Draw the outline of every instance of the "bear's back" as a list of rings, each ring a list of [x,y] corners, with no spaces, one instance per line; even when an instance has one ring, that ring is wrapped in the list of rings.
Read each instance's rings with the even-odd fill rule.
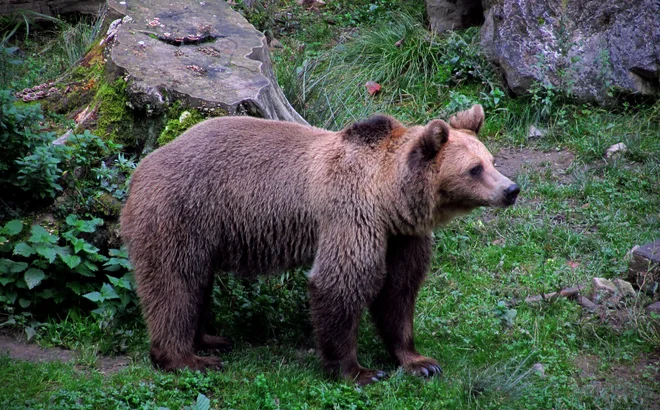
[[[275,271],[311,262],[316,244],[316,224],[314,206],[309,197],[310,168],[323,148],[332,142],[334,133],[319,129],[291,123],[263,120],[246,117],[228,117],[208,120],[193,127],[171,143],[155,151],[143,159],[133,174],[129,197],[122,213],[122,233],[129,244],[129,249],[147,244],[157,252],[165,252],[174,247],[194,246],[219,256],[214,260],[218,268],[242,274]],[[154,236],[164,242],[154,246]]]

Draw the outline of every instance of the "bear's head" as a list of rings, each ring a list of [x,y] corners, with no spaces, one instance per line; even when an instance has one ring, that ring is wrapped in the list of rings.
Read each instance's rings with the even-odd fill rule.
[[[505,207],[514,204],[520,190],[518,186],[498,171],[494,166],[493,157],[477,136],[485,118],[483,108],[475,104],[471,109],[457,113],[450,119],[449,124],[436,118],[425,126],[406,127],[392,117],[380,115],[355,123],[342,130],[340,134],[351,150],[358,150],[369,164],[377,164],[378,171],[374,173],[378,178],[393,183],[380,185],[390,199],[384,204],[389,209],[396,229],[402,232],[414,233],[427,232],[435,226],[445,223],[455,216],[467,213],[480,206]]]
[[[434,120],[423,127],[413,127],[408,129],[409,138],[405,138],[410,144],[408,150],[404,150],[408,171],[412,173],[417,181],[423,181],[425,194],[433,203],[433,221],[434,225],[446,222],[454,216],[466,213],[477,207],[483,206],[498,207],[506,207],[515,203],[520,187],[495,169],[493,157],[485,146],[477,139],[477,135],[484,122],[484,111],[480,105],[474,105],[471,109],[458,113],[451,118],[448,125],[444,120]]]

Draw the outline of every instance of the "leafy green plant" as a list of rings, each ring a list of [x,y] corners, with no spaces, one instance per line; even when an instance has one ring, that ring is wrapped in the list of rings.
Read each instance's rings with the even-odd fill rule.
[[[474,27],[463,31],[451,31],[444,38],[435,40],[440,48],[439,62],[441,67],[448,67],[451,74],[451,76],[447,78],[447,82],[453,85],[459,85],[463,82],[469,80],[478,80],[486,83],[494,90],[493,82],[496,76],[492,68],[486,61],[482,55],[478,42],[478,28]]]
[[[517,309],[509,308],[504,301],[499,301],[494,310],[495,316],[499,318],[503,326],[507,327],[511,327],[514,325],[514,321],[517,315]]]
[[[84,177],[88,174],[94,165],[114,154],[122,148],[122,145],[109,141],[105,141],[88,130],[84,130],[82,134],[73,134],[67,139],[67,143],[63,147],[62,160],[66,162],[66,169],[69,171],[76,171]]]
[[[529,89],[532,105],[536,112],[536,117],[539,119],[547,119],[553,112],[553,105],[555,104],[557,97],[557,91],[552,83],[546,82],[535,82]]]
[[[67,188],[72,188],[81,201],[90,201],[97,197],[100,191],[107,191],[119,200],[123,200],[126,194],[128,177],[135,167],[135,162],[131,159],[126,159],[120,152],[114,160],[112,167],[108,167],[105,161],[119,151],[123,147],[111,141],[105,141],[86,130],[80,134],[71,134],[64,145],[55,145],[51,143],[55,138],[55,134],[51,132],[41,132],[32,128],[44,120],[40,106],[17,106],[10,90],[0,90],[0,103],[2,107],[0,114],[0,143],[5,148],[0,154],[0,186],[11,189],[13,187],[19,188],[33,197],[42,198],[53,198]]]
[[[195,402],[196,403],[191,406],[187,406],[183,408],[186,410],[209,410],[211,404],[209,399],[205,395],[200,393],[197,397]]]
[[[20,169],[19,169],[15,184],[25,191],[31,192],[43,198],[54,198],[60,190],[62,192],[62,187],[58,182],[63,171],[58,167],[61,161],[57,154],[57,150],[53,146],[47,145],[42,145],[35,148],[31,155],[27,155],[21,159],[15,160]]]
[[[128,276],[107,276],[109,283],[105,281],[106,275],[98,275],[102,266],[108,271],[121,274],[131,269],[124,250],[109,250],[109,257],[102,255],[100,250],[85,239],[84,235],[93,233],[104,222],[100,219],[94,218],[88,220],[79,218],[75,215],[69,215],[66,219],[65,230],[61,234],[54,228],[47,229],[36,223],[22,236],[24,223],[18,219],[7,222],[1,231],[0,245],[0,306],[10,313],[29,309],[36,313],[41,308],[53,304],[80,304],[83,296],[99,304],[101,311],[108,311],[113,315],[126,310],[135,299]],[[100,287],[98,296],[93,292]]]
[[[135,301],[134,287],[132,283],[131,267],[126,248],[109,250],[110,256],[104,265],[106,271],[116,272],[121,271],[129,271],[124,276],[118,277],[107,275],[108,282],[102,284],[100,290],[88,293],[82,296],[97,304],[98,308],[92,311],[93,314],[103,317],[113,317],[119,312],[125,311],[131,303]]]
[[[22,188],[29,188],[35,181],[28,176],[28,169],[23,175],[23,179],[17,182],[17,178],[23,165],[32,170],[42,171],[40,177],[48,179],[42,183],[50,189],[55,188],[57,175],[52,175],[59,161],[55,159],[54,148],[42,148],[39,153],[35,154],[35,150],[40,147],[48,147],[50,143],[55,137],[53,133],[47,133],[36,131],[36,126],[44,120],[40,106],[16,106],[16,99],[10,90],[0,90],[0,144],[3,148],[0,152],[0,185],[3,189],[17,185]],[[50,163],[41,169],[38,163],[40,159],[46,160]]]
[[[117,200],[122,201],[126,199],[128,192],[129,177],[137,165],[133,158],[126,158],[121,152],[113,162],[113,166],[109,167],[104,160],[100,163],[100,167],[92,169],[100,186],[101,189],[109,193]]]
[[[220,276],[214,291],[215,301],[217,315],[215,320],[223,330],[242,335],[252,340],[263,340],[277,336],[289,338],[294,341],[300,341],[307,337],[311,329],[309,318],[306,277],[301,270],[282,273],[280,276],[260,277],[255,280],[244,280],[229,274]]]
[[[470,108],[470,107],[478,101],[476,101],[463,94],[459,92],[450,91],[450,100],[446,107],[444,111],[447,115]]]
[[[496,108],[505,97],[506,95],[504,91],[497,87],[491,89],[489,93],[481,92],[480,95],[481,99],[480,101],[485,108]]]

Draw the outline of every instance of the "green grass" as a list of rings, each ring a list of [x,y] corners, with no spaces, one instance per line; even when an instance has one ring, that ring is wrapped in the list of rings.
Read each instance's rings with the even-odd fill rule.
[[[261,24],[286,45],[274,56],[278,76],[290,98],[313,123],[334,128],[377,111],[389,113],[408,123],[421,123],[476,102],[485,103],[487,119],[481,137],[494,152],[507,148],[571,151],[576,157],[565,178],[552,171],[552,165],[524,168],[516,180],[523,188],[518,205],[508,209],[479,210],[436,231],[436,255],[417,304],[415,332],[419,351],[439,359],[445,374],[428,381],[404,374],[391,363],[368,318],[364,318],[359,338],[361,364],[384,369],[392,374],[388,380],[362,388],[326,377],[314,352],[305,313],[303,272],[297,272],[249,285],[224,277],[217,293],[214,325],[236,341],[236,349],[224,357],[226,366],[223,372],[163,374],[149,367],[146,332],[141,322],[119,323],[103,328],[91,318],[74,314],[41,327],[37,342],[83,350],[83,358],[74,364],[34,364],[0,358],[0,408],[180,408],[193,405],[199,393],[209,398],[213,408],[280,409],[467,409],[647,409],[660,396],[659,362],[647,358],[660,348],[660,330],[644,316],[643,307],[652,300],[643,294],[628,303],[626,320],[618,320],[615,312],[602,316],[585,312],[574,302],[562,299],[535,305],[521,304],[511,308],[501,303],[588,282],[595,276],[612,278],[625,276],[629,249],[659,238],[660,224],[660,102],[619,103],[612,108],[580,104],[542,89],[521,97],[504,95],[495,102],[493,90],[505,89],[478,52],[478,37],[473,29],[443,37],[429,36],[419,18],[380,11],[373,18],[365,1],[327,3],[332,9],[318,13],[304,11],[290,1],[265,3]],[[96,370],[95,353],[127,353],[134,364],[116,374],[104,375]],[[630,150],[618,159],[603,159],[606,147],[624,141]],[[362,84],[369,79],[384,85],[380,94],[368,98]],[[534,141],[526,137],[531,123],[548,130],[548,136]],[[591,378],[581,374],[577,363],[587,357],[596,366]],[[285,25],[276,17],[284,10],[295,14]],[[332,15],[336,22],[332,27],[321,23]],[[300,43],[308,44],[304,51],[297,51]],[[401,48],[393,43],[404,37]],[[418,10],[405,3],[404,10]],[[381,1],[379,7],[394,7]]]

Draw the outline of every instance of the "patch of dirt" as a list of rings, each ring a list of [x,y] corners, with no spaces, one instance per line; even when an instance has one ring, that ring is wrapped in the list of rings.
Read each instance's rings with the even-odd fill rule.
[[[566,151],[554,151],[544,152],[539,150],[527,149],[502,149],[495,157],[495,167],[504,175],[510,178],[515,178],[522,172],[548,173],[552,179],[561,183],[571,183],[573,179],[568,170],[573,163],[575,156],[573,153]]]
[[[23,341],[17,339],[6,335],[0,335],[0,356],[8,355],[11,359],[38,363],[41,362],[73,362],[80,356],[77,352],[60,348],[43,348],[33,344],[28,344]],[[112,374],[116,373],[130,364],[130,359],[126,357],[99,357],[95,363],[95,367],[101,374]]]
[[[635,363],[631,365],[614,363],[606,370],[601,370],[601,358],[594,355],[580,355],[574,361],[580,372],[578,381],[583,388],[597,396],[603,397],[603,393],[608,393],[619,398],[628,398],[644,404],[646,410],[660,410],[660,350],[650,354],[642,354]]]

